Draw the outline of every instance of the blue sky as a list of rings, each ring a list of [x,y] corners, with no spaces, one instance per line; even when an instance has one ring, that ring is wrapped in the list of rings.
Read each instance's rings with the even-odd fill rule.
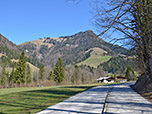
[[[0,0],[0,33],[16,44],[19,44],[27,41],[31,41],[39,38],[48,37],[57,37],[69,35],[72,35],[78,32],[88,30],[93,30],[95,33],[95,27],[91,24],[92,14],[90,13],[92,9],[90,3],[91,0],[80,0],[80,2],[79,3],[73,2],[66,0]]]

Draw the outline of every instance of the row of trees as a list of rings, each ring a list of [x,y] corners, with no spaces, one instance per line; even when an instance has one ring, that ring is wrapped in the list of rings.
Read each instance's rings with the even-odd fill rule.
[[[64,68],[61,57],[59,58],[53,70],[48,69],[43,66],[40,67],[39,72],[40,73],[36,73],[35,78],[31,75],[34,71],[30,68],[29,64],[26,63],[26,58],[23,51],[20,56],[17,65],[17,67],[13,68],[11,73],[7,72],[6,71],[5,66],[3,67],[2,72],[0,76],[0,85],[1,85],[6,88],[7,87],[21,86],[31,86],[31,84],[36,82],[38,86],[47,85],[45,84],[47,81],[52,85],[57,84],[57,85],[63,82],[63,84],[79,84],[90,83],[95,82],[95,79],[105,75],[103,70],[102,66],[98,67],[99,68],[94,68],[87,66],[68,65]],[[136,78],[131,76],[135,74],[134,73],[133,70],[129,67],[127,68],[126,75],[127,79],[130,80],[134,79]],[[54,81],[55,83],[53,83]]]
[[[21,86],[21,84],[23,84],[27,86],[32,82],[33,82],[33,80],[31,76],[31,70],[30,66],[26,61],[27,59],[23,50],[22,52],[17,63],[16,64],[12,69],[12,72],[10,73],[6,71],[6,67],[7,63],[6,64],[7,61],[5,56],[3,57],[6,59],[1,59],[4,61],[6,61],[4,64],[0,77],[0,85],[1,85],[5,88],[12,87],[16,84],[17,86]],[[49,78],[53,80],[58,84],[59,84],[64,80],[65,74],[64,68],[61,58],[59,58],[55,66],[54,70],[50,72],[50,76],[48,76],[52,78]],[[36,80],[38,84],[39,84],[41,80],[44,81],[45,69],[44,65],[41,65],[39,69],[39,73],[36,75],[38,75]],[[10,61],[11,63],[11,60]]]
[[[56,82],[58,84],[59,84],[64,80],[65,76],[65,72],[64,67],[62,62],[62,58],[61,60],[60,56],[57,62],[53,71],[50,71],[50,78]]]
[[[4,88],[10,87],[14,87],[19,86],[17,87],[24,86],[36,86],[36,85],[40,86],[44,85],[45,86],[59,84],[63,82],[63,84],[78,84],[91,83],[96,81],[94,80],[100,77],[100,76],[104,76],[104,72],[101,67],[96,69],[88,66],[86,66],[68,65],[64,67],[63,62],[62,64],[62,59],[59,57],[54,67],[54,69],[50,69],[50,67],[48,67],[41,65],[38,71],[37,67],[36,70],[32,68],[32,66],[27,63],[27,59],[25,56],[24,52],[23,50],[17,62],[15,62],[16,65],[12,68],[10,68],[10,66],[5,64],[0,66],[4,67],[1,69],[0,78],[0,83],[1,87],[6,87]],[[12,69],[11,73],[9,72],[7,72],[11,70]],[[8,62],[7,63],[8,65]]]
[[[31,73],[29,64],[26,64],[26,58],[24,54],[24,52],[23,50],[19,58],[18,63],[14,62],[17,64],[15,65],[14,65],[11,73],[10,73],[6,71],[6,67],[7,63],[5,61],[5,65],[3,67],[2,72],[0,78],[0,83],[3,87],[7,88],[5,87],[11,87],[14,85],[12,84],[17,84],[21,86],[21,83],[26,83],[26,84],[31,82],[30,71]],[[10,61],[11,63],[11,60]]]

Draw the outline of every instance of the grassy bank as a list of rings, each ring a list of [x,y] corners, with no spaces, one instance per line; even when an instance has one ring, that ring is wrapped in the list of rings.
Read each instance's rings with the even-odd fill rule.
[[[80,65],[82,64],[83,65],[88,65],[92,67],[97,68],[97,66],[104,62],[108,61],[111,57],[112,56],[103,56],[96,55],[92,56],[84,61],[83,61],[77,64]]]
[[[97,86],[100,84],[92,84],[90,85],[71,86],[66,86],[48,87],[44,87],[40,88],[36,87],[28,88],[16,88],[4,89],[0,89],[0,114],[32,114],[34,113],[42,110],[49,106],[53,105],[66,99],[78,93],[88,89],[95,86]]]

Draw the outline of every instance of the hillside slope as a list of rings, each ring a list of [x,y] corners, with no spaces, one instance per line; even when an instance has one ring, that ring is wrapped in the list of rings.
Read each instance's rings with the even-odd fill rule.
[[[102,56],[103,52],[110,53],[115,53],[115,54],[127,52],[127,50],[121,47],[110,44],[106,42],[97,36],[93,31],[89,30],[88,31],[82,32],[80,32],[74,35],[70,36],[64,36],[57,38],[53,38],[47,37],[38,39],[30,42],[26,42],[22,44],[19,45],[20,48],[26,50],[26,53],[31,57],[37,57],[43,64],[53,66],[56,62],[59,56],[60,57],[61,57],[65,65],[72,63],[75,63],[86,59],[90,57],[92,52],[93,51],[89,49],[96,48],[103,50],[102,54],[101,54]],[[98,50],[97,52],[94,53],[98,53]]]
[[[0,34],[0,57],[4,56],[8,58],[10,62],[10,58],[11,59],[17,60],[19,57],[22,50],[22,48],[21,48],[12,42],[7,39],[7,38]],[[34,57],[30,57],[30,59],[27,53],[26,55],[27,57],[27,61],[32,64],[38,67],[41,65],[38,60]],[[1,67],[1,62],[0,65]]]
[[[11,50],[13,50],[19,52],[20,52],[20,50],[17,45],[16,45],[12,42],[7,39],[7,38],[0,34],[0,46],[3,47],[1,46],[6,47]]]
[[[17,59],[19,56],[19,54],[21,51],[17,45],[16,45],[12,42],[7,39],[7,38],[0,34],[0,56],[4,55],[7,56],[12,59]]]

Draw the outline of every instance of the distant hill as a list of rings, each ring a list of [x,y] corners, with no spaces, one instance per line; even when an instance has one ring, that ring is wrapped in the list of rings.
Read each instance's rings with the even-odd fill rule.
[[[12,42],[7,39],[7,38],[0,34],[0,46],[3,47],[1,46],[5,47],[9,48],[8,49],[16,51],[16,52],[20,52],[20,50],[17,45],[16,45]]]
[[[0,62],[0,66],[3,62],[3,61],[1,57],[4,56],[6,57],[7,61],[10,61],[11,62],[11,59],[17,60],[19,57],[22,50],[22,49],[12,42],[7,39],[7,38],[0,34],[0,60],[1,58]],[[32,64],[38,67],[42,64],[35,58],[33,57],[29,57],[27,54],[27,61]],[[10,63],[10,64],[14,64],[15,63]]]
[[[19,45],[20,48],[25,50],[28,56],[33,58],[35,57],[40,60],[42,64],[54,66],[59,56],[60,57],[61,57],[65,65],[73,63],[78,63],[87,59],[93,55],[100,55],[102,56],[104,54],[113,55],[124,54],[128,54],[128,52],[126,49],[119,46],[113,45],[106,42],[97,36],[93,31],[89,30],[88,31],[82,32],[69,36],[63,36],[58,38],[54,38],[48,37],[38,39],[30,42],[26,42],[22,44]]]
[[[137,65],[135,64],[136,62],[134,58],[129,58],[127,59],[126,57],[118,56],[116,57],[112,57],[107,61],[99,65],[98,67],[102,66],[104,71],[108,71],[106,72],[111,73],[116,74],[114,73],[120,74],[124,74],[125,73],[128,66],[132,66],[135,72],[137,68]]]
[[[10,57],[8,58],[17,59],[19,56],[19,54],[21,51],[17,45],[16,45],[12,42],[7,39],[7,38],[0,34],[0,56],[4,55]]]

